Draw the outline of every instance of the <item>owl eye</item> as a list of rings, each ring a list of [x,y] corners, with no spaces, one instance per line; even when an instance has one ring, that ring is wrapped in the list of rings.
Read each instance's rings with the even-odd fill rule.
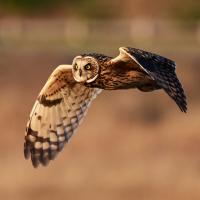
[[[76,64],[75,63],[74,70],[78,70],[78,65]]]
[[[88,64],[84,66],[85,71],[86,70],[90,70],[91,68],[91,64]]]

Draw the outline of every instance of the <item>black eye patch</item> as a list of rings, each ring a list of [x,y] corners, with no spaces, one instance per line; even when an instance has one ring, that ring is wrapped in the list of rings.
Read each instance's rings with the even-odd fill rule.
[[[86,70],[90,70],[91,68],[91,64],[88,64],[84,66],[85,71]]]

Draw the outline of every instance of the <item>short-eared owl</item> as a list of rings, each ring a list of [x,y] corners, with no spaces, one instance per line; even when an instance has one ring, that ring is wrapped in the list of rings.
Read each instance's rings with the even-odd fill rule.
[[[171,60],[146,51],[128,47],[121,47],[119,56],[114,58],[100,54],[92,53],[76,56],[73,61],[72,65],[61,65],[56,68],[41,91],[37,99],[30,115],[26,130],[24,148],[25,159],[27,159],[31,156],[33,166],[36,167],[40,164],[47,165],[50,160],[54,159],[58,152],[61,151],[65,144],[70,139],[86,113],[89,106],[92,101],[102,90],[110,90],[136,88],[145,92],[162,89],[177,103],[181,111],[186,112],[187,108],[186,98],[182,87],[175,73],[175,63]]]

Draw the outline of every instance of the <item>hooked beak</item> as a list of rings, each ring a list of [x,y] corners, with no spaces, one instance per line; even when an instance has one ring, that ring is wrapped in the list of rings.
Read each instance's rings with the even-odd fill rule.
[[[83,70],[79,69],[79,74],[80,78],[82,75],[82,71]]]

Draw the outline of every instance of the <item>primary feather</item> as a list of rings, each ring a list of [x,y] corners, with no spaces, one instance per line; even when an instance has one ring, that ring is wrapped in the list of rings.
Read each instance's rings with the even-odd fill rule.
[[[140,67],[146,72],[156,81],[157,85],[164,89],[169,96],[175,101],[181,110],[181,111],[185,112],[187,111],[187,107],[186,98],[184,91],[181,84],[176,75],[175,70],[176,66],[175,62],[167,58],[152,53],[137,49],[128,47],[126,48],[121,48],[121,51],[123,51],[127,53],[135,62],[137,62]]]

